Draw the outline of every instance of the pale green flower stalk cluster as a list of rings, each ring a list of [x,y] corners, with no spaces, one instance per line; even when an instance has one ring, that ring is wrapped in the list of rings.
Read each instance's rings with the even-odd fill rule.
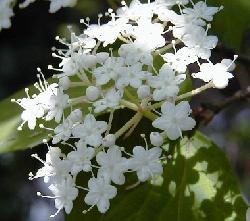
[[[53,196],[44,196],[38,191],[39,196],[55,199],[56,212],[52,217],[64,209],[66,213],[70,213],[73,207],[73,201],[77,198],[79,190],[85,192],[83,200],[89,208],[83,205],[84,213],[96,206],[101,213],[105,213],[110,207],[110,201],[118,194],[116,186],[126,184],[126,173],[135,172],[139,182],[151,181],[162,175],[167,160],[164,154],[163,144],[170,140],[181,139],[183,132],[194,129],[196,122],[191,116],[191,108],[186,98],[193,96],[209,88],[224,88],[233,76],[230,72],[234,69],[234,60],[224,59],[219,63],[213,64],[209,59],[211,55],[211,50],[216,47],[218,41],[217,37],[208,34],[213,15],[220,11],[223,7],[209,7],[203,0],[194,4],[191,0],[158,0],[142,3],[138,0],[133,0],[129,6],[123,0],[121,6],[115,13],[111,8],[104,15],[98,14],[98,24],[91,24],[89,18],[82,19],[81,23],[85,26],[83,33],[78,36],[71,30],[71,42],[56,38],[63,45],[64,49],[55,49],[52,55],[60,60],[58,67],[49,66],[49,70],[54,70],[57,83],[49,84],[44,78],[40,68],[38,76],[39,80],[34,86],[39,90],[37,94],[30,95],[26,88],[27,97],[13,101],[20,105],[23,109],[21,117],[23,122],[18,129],[20,130],[27,125],[32,130],[38,127],[47,130],[52,140],[51,146],[47,143],[48,149],[45,160],[41,159],[36,154],[32,155],[42,163],[43,167],[34,174],[30,173],[30,179],[43,178]],[[151,119],[154,130],[148,138],[142,133],[142,137],[145,141],[145,145],[132,147],[131,150],[118,146],[116,141],[123,135],[129,138],[140,121],[146,118]],[[196,73],[189,73],[194,78],[199,78],[206,83],[201,87],[180,95],[180,88],[187,76],[189,64],[195,64],[200,70]],[[113,113],[119,108],[129,108],[136,114],[117,131],[113,131]],[[86,187],[76,183],[77,175],[84,173],[91,176]],[[108,122],[97,120],[96,116],[106,112],[111,113]],[[69,94],[72,89],[77,90],[80,95],[76,98]],[[52,129],[45,125],[50,121],[55,121],[57,125]],[[65,145],[69,150],[66,155],[59,147]],[[110,19],[107,23],[102,24],[103,15]],[[118,50],[113,49],[114,42],[118,46]],[[37,126],[37,120],[44,123]],[[89,106],[88,111],[81,108]]]

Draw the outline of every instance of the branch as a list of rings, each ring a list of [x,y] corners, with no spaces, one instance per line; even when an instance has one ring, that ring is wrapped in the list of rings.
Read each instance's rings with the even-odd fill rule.
[[[197,125],[202,125],[200,124],[206,125],[212,120],[215,115],[229,106],[237,102],[246,100],[250,98],[250,86],[243,90],[240,90],[230,97],[225,99],[219,103],[215,104],[207,104],[205,103],[201,104],[201,106],[193,110],[193,115],[195,118],[197,122]]]

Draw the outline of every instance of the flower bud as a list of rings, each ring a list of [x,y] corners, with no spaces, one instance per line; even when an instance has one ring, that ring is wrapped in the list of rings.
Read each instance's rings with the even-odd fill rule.
[[[161,133],[155,132],[151,132],[150,137],[151,144],[157,147],[161,146],[163,143],[163,139],[161,135],[159,134]]]
[[[99,89],[97,87],[93,86],[89,86],[86,90],[86,96],[88,100],[93,101],[94,101],[99,97],[100,93]]]
[[[108,134],[103,140],[103,146],[108,147],[114,146],[115,144],[116,138],[114,134]]]
[[[74,112],[73,110],[69,116],[69,119],[74,122],[80,121],[82,117],[82,111],[79,109],[75,109]]]
[[[150,87],[147,85],[143,85],[139,87],[137,91],[138,97],[138,98],[142,99],[147,98],[150,94]]]
[[[63,87],[63,90],[65,90],[69,89],[71,81],[70,81],[69,77],[65,76],[60,78],[59,79],[59,85],[62,89]]]

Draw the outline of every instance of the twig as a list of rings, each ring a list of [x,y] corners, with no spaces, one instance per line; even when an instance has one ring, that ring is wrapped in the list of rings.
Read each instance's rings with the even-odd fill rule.
[[[225,99],[219,103],[213,104],[208,104],[204,103],[200,105],[202,106],[198,108],[193,110],[193,114],[197,122],[197,125],[203,124],[205,125],[209,123],[213,118],[218,113],[236,102],[242,101],[246,100],[250,98],[250,86],[243,90],[240,90],[230,97]]]

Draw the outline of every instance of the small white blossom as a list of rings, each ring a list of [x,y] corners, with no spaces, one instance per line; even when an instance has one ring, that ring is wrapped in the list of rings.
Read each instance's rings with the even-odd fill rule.
[[[192,130],[194,127],[196,123],[191,117],[189,117],[191,110],[188,102],[184,101],[181,102],[175,106],[175,105],[169,102],[165,102],[161,107],[162,116],[156,119],[152,124],[155,128],[159,128],[165,132],[169,139],[174,140],[175,140],[181,136],[182,136],[182,131]]]
[[[148,82],[151,87],[155,88],[154,92],[153,93],[153,99],[156,101],[160,101],[165,99],[169,97],[174,97],[178,94],[179,90],[179,84],[184,81],[186,77],[184,74],[178,75],[176,77],[175,73],[172,68],[170,68],[168,64],[164,64],[159,71],[159,74],[156,76],[149,77]]]
[[[94,156],[95,152],[94,148],[90,147],[87,146],[84,142],[80,141],[76,144],[77,150],[71,152],[67,155],[67,159],[71,162],[72,162],[71,173],[73,175],[77,175],[80,171],[84,171],[87,172],[91,171],[91,160]]]
[[[88,144],[95,147],[99,146],[102,142],[102,133],[104,133],[106,131],[107,127],[107,123],[103,121],[96,121],[95,117],[91,114],[87,114],[85,118],[83,124],[80,124],[74,127],[72,131],[73,136],[77,138],[79,138],[86,142],[86,144]]]
[[[106,94],[105,94],[103,99],[97,100],[97,101],[93,103],[94,108],[95,107],[94,111],[95,113],[99,113],[109,108],[114,109],[118,108],[120,103],[121,97],[122,99],[123,92],[114,88],[111,88],[113,89],[108,90]]]
[[[140,41],[135,41],[135,42],[128,44],[124,44],[119,48],[118,52],[121,57],[125,58],[125,63],[131,65],[141,61],[142,64],[149,65],[153,65],[153,57],[151,54],[151,50],[147,49],[145,46],[145,44],[141,44]]]
[[[119,147],[115,146],[112,147],[107,150],[107,153],[106,153],[102,151],[97,154],[96,159],[97,163],[101,166],[99,170],[98,171],[98,177],[104,177],[105,180],[114,182],[116,184],[121,185],[125,183],[125,178],[124,174],[128,169],[127,163],[127,159],[123,157],[122,158],[122,153]]]
[[[163,171],[163,170],[162,166],[160,162],[160,158],[162,150],[158,147],[154,147],[148,150],[140,146],[136,146],[133,150],[133,155],[129,162],[129,167],[134,171],[136,171],[139,181],[143,182],[149,179],[154,177],[156,175],[161,175]]]
[[[69,139],[72,133],[72,130],[76,123],[77,123],[81,120],[82,116],[82,112],[78,109],[75,109],[77,110],[72,111],[68,117],[63,122],[63,123],[58,125],[54,130],[55,135],[53,136],[52,143],[55,144],[61,141],[61,140],[66,141]]]
[[[116,86],[118,89],[122,89],[127,86],[129,85],[134,88],[137,88],[141,86],[144,79],[146,79],[146,75],[145,71],[142,71],[142,66],[144,66],[140,63],[136,63],[128,67],[121,68],[118,78],[116,82]]]
[[[66,213],[69,214],[71,211],[73,207],[73,202],[76,198],[78,195],[78,190],[79,189],[75,188],[75,184],[71,177],[67,177],[67,178],[63,180],[59,183],[50,185],[49,188],[54,195],[55,197],[55,206],[58,210],[55,215],[50,216],[53,217],[58,213],[58,212],[64,208]]]
[[[209,63],[205,63],[201,64],[200,68],[200,72],[192,74],[192,75],[194,78],[198,78],[206,82],[212,81],[215,87],[218,88],[224,88],[228,85],[229,79],[233,78],[233,76],[228,70],[229,67],[224,63],[226,61],[219,63],[215,64]]]
[[[45,112],[45,110],[43,106],[37,103],[37,100],[33,99],[26,98],[22,98],[18,103],[24,110],[21,115],[21,119],[23,120],[23,125],[26,121],[28,124],[29,129],[33,130],[35,128],[37,119],[41,118],[44,116]],[[21,129],[22,127],[22,126],[18,128]]]
[[[48,184],[49,181],[54,183],[61,182],[61,181],[69,176],[71,165],[70,161],[64,159],[60,159],[63,157],[62,156],[61,150],[57,147],[50,147],[48,152],[46,155],[46,160],[45,162],[40,159],[36,154],[34,155],[33,156],[44,164],[44,167],[43,167],[39,169],[34,177],[31,177],[31,179],[42,177],[44,177],[44,182]]]
[[[213,20],[214,13],[215,14],[221,9],[217,7],[208,7],[206,3],[207,2],[200,1],[193,5],[193,8],[185,8],[183,9],[183,13],[191,16],[195,19],[203,19],[210,22]]]
[[[97,85],[104,85],[110,81],[111,80],[115,80],[117,79],[122,67],[124,66],[124,59],[119,57],[110,57],[104,62],[103,66],[96,68],[93,72],[94,76],[96,77],[96,81]]]
[[[32,96],[32,99],[28,93],[28,89],[24,89],[26,90],[27,98],[20,99],[16,100],[11,100],[21,106],[24,110],[21,115],[21,118],[23,121],[21,125],[18,129],[21,130],[23,126],[27,121],[29,129],[33,130],[34,129],[36,125],[37,119],[42,118],[43,118],[46,113],[50,110],[50,100],[56,93],[58,89],[58,85],[54,83],[54,84],[49,85],[47,81],[42,82],[40,78],[40,74],[39,77],[39,83],[34,84],[37,89],[41,92],[37,95],[36,94]]]
[[[109,44],[113,44],[119,36],[121,34],[125,32],[126,30],[131,28],[131,25],[126,23],[129,21],[125,18],[118,18],[117,20],[113,19],[107,23],[102,25],[90,25],[84,32],[84,34],[88,35],[90,37],[95,38],[102,42],[103,42],[103,46],[105,47]]]
[[[89,191],[85,197],[84,200],[85,203],[92,206],[96,205],[98,209],[101,213],[105,213],[109,208],[110,207],[110,203],[109,200],[113,198],[117,195],[117,189],[113,186],[108,183],[103,177],[98,177],[96,178],[92,178],[88,181],[88,185]]]
[[[218,40],[219,39],[215,36],[208,36],[206,31],[201,27],[197,27],[192,30],[191,30],[185,35],[184,35],[182,39],[184,43],[187,47],[192,48],[197,56],[204,59],[209,59],[211,55],[211,49],[215,48],[217,44]]]
[[[197,61],[198,59],[198,58],[195,54],[194,50],[186,47],[182,47],[184,48],[179,49],[175,54],[169,53],[162,55],[163,59],[167,62],[171,68],[179,73],[185,73],[187,68],[187,65],[191,64]]]
[[[138,24],[138,26],[133,26],[134,30],[133,30],[132,34],[141,45],[142,43],[147,50],[152,50],[161,47],[165,45],[165,39],[163,36],[164,27],[163,26],[161,23],[151,23],[151,21],[142,19],[141,19],[137,22]],[[153,41],[151,40],[154,39]]]
[[[48,109],[49,109],[47,114],[46,117],[46,121],[49,121],[53,119],[54,118],[57,123],[59,123],[63,115],[63,111],[66,107],[68,103],[69,97],[69,96],[65,94],[59,89],[58,89],[56,94],[52,95],[49,100],[49,105]]]

